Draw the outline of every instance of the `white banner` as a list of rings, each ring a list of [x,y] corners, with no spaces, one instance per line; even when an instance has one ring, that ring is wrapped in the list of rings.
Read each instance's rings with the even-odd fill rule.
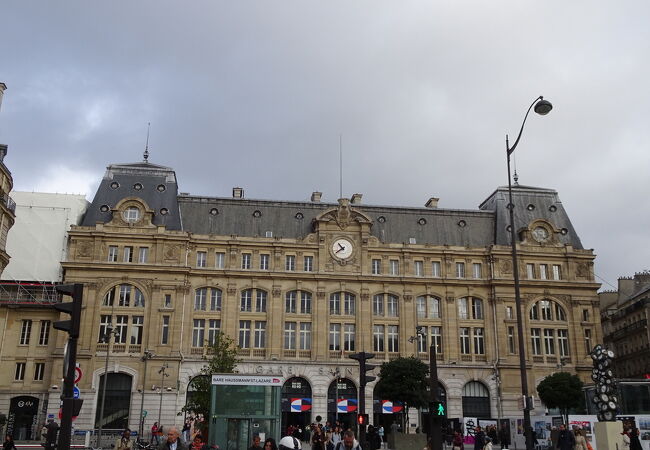
[[[212,385],[237,385],[260,386],[282,386],[283,380],[276,376],[263,376],[251,375],[229,374],[216,374],[212,376]]]

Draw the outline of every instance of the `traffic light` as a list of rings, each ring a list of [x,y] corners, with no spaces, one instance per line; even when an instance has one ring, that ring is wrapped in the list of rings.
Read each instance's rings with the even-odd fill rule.
[[[357,423],[360,425],[367,425],[368,423],[368,418],[369,418],[368,414],[358,414],[357,419]]]
[[[358,361],[360,366],[360,385],[365,386],[369,382],[375,381],[376,377],[371,375],[368,375],[365,373],[373,370],[378,366],[374,365],[367,364],[366,361],[375,357],[375,355],[370,353],[364,352],[360,352],[351,355],[348,357]]]
[[[432,406],[433,410],[431,412],[433,415],[438,417],[442,416],[446,416],[446,407],[444,403],[442,402],[432,402]]]
[[[69,284],[56,286],[56,291],[64,296],[72,296],[72,302],[59,303],[53,304],[56,310],[70,315],[70,319],[68,320],[55,321],[52,327],[58,330],[65,331],[73,338],[78,338],[80,328],[83,288],[83,284]]]

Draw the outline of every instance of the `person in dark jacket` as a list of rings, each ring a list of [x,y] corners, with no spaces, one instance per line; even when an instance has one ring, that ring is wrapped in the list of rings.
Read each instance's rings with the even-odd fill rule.
[[[498,439],[500,443],[502,450],[508,450],[510,443],[510,434],[508,428],[505,423],[503,423],[499,431],[498,435]]]
[[[575,438],[574,434],[570,431],[566,429],[565,425],[560,425],[556,447],[561,450],[572,450],[575,444]]]
[[[12,436],[8,434],[7,434],[5,438],[5,440],[3,444],[3,450],[16,450],[16,447]]]
[[[475,427],[475,435],[474,450],[482,450],[485,445],[485,434],[482,430],[480,426]]]
[[[641,431],[637,428],[630,431],[629,435],[630,439],[630,450],[642,450],[642,445],[640,442],[639,436]]]
[[[56,446],[58,433],[60,428],[57,422],[50,418],[46,426],[47,430],[46,436],[45,449],[54,449]]]

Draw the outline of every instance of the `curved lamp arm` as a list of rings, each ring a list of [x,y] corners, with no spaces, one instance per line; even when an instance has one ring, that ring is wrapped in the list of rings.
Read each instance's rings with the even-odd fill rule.
[[[538,114],[545,115],[553,108],[550,102],[544,100],[542,95],[540,96],[534,100],[528,109],[525,116],[523,121],[518,135],[512,147],[509,147],[508,137],[506,134],[506,141],[507,153],[508,157],[511,153],[513,153],[518,144],[521,137],[528,116],[531,109],[535,106],[535,110]]]

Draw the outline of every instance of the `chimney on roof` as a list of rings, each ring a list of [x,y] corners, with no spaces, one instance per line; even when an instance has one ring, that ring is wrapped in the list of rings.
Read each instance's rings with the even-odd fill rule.
[[[323,192],[314,191],[311,195],[311,202],[319,202],[321,201],[322,193]]]
[[[5,83],[1,82],[0,83],[0,107],[1,107],[3,95],[7,87]]]
[[[237,199],[241,199],[244,198],[244,189],[240,187],[234,187],[232,191],[232,194],[233,198]]]
[[[354,195],[353,193],[351,200],[351,204],[361,204],[362,194],[356,193]]]
[[[434,209],[438,207],[438,203],[439,199],[440,198],[432,197],[426,202],[425,207],[428,208]]]

